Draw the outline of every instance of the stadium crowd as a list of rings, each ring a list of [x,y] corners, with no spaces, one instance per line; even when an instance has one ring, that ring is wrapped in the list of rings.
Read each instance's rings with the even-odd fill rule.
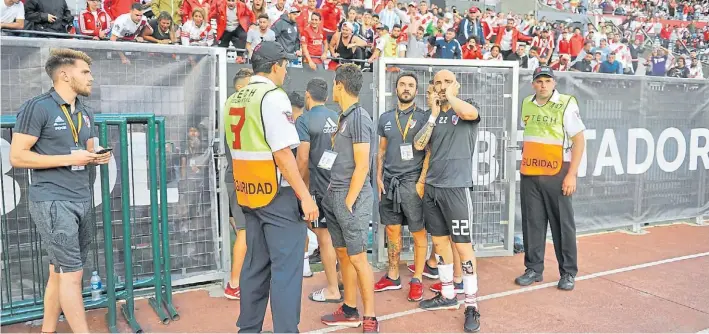
[[[369,70],[368,64],[380,57],[517,60],[523,68],[533,69],[545,64],[557,71],[573,71],[618,74],[635,74],[639,63],[644,63],[647,75],[704,79],[700,60],[709,41],[709,26],[697,20],[698,15],[684,14],[690,6],[672,1],[668,6],[651,2],[615,2],[611,4],[632,8],[648,15],[627,18],[616,30],[610,25],[585,25],[568,21],[552,22],[543,18],[538,20],[531,14],[498,13],[488,8],[440,8],[425,1],[417,2],[326,0],[275,0],[269,3],[262,0],[144,0],[87,0],[85,9],[73,18],[65,0],[4,0],[1,21],[4,34],[12,34],[12,29],[19,29],[82,35],[98,40],[129,41],[165,44],[230,47],[238,51],[237,62],[246,62],[254,48],[262,41],[277,41],[289,52],[299,57],[291,64],[313,70],[335,68],[339,63],[354,62]],[[660,23],[660,17],[665,17],[664,10],[673,17],[689,20],[678,26]],[[586,4],[571,1],[561,7],[577,11]],[[706,12],[707,5],[705,1],[696,13]],[[657,40],[649,51],[646,39]],[[128,58],[121,54],[121,60],[129,62]]]

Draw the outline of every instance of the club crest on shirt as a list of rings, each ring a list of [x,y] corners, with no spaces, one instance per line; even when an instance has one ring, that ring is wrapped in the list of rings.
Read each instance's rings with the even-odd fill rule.
[[[342,123],[340,133],[343,134],[346,128],[347,124],[346,120],[345,122]]]
[[[285,111],[283,112],[287,119],[291,124],[294,124],[295,122],[292,111]]]
[[[456,115],[453,115],[452,118],[452,124],[455,125],[458,123],[459,119],[460,118]]]
[[[409,128],[411,128],[411,129],[415,127],[417,123],[417,120],[413,119],[409,122]]]
[[[88,116],[89,115],[83,115],[84,123],[85,121],[86,126],[90,128],[91,127],[90,120]]]

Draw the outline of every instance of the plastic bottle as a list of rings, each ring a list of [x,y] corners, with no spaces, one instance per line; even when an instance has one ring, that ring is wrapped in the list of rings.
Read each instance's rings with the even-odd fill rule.
[[[91,300],[94,301],[99,300],[101,299],[102,291],[102,284],[100,276],[99,276],[97,271],[93,271],[92,276],[90,281],[91,285]]]

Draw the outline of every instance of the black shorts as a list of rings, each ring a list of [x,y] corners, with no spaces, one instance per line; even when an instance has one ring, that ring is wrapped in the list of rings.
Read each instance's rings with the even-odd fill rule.
[[[312,228],[327,228],[327,225],[324,211],[322,203],[322,197],[317,195],[312,195],[313,198],[316,202],[319,212],[319,218],[309,223]],[[302,210],[301,202],[302,201],[298,200],[298,208],[301,218],[305,216]]]
[[[426,230],[433,236],[450,236],[454,243],[472,243],[472,227],[473,223],[472,214],[472,201],[470,191],[468,187],[452,188],[438,188],[427,184],[424,191],[423,204],[424,219],[426,224]]]
[[[387,197],[391,194],[383,194],[379,206],[380,220],[383,225],[408,225],[409,232],[417,232],[424,229],[423,202],[416,191],[416,181],[402,181],[398,189],[399,194],[401,201],[399,212],[395,212],[392,200]],[[385,181],[385,190],[389,189],[389,183]]]

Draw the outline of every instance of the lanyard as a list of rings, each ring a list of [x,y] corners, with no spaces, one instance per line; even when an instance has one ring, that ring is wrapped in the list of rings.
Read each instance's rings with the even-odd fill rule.
[[[399,120],[399,114],[398,109],[395,114],[395,118],[398,129],[402,136],[402,139],[405,144],[406,140],[406,137],[410,127],[409,125],[412,119],[414,113],[413,108],[408,119],[404,130],[402,130]]]
[[[78,142],[79,144],[79,133],[81,129],[82,125],[82,115],[80,111],[78,114],[78,127],[79,128],[75,127],[73,120],[71,116],[64,105],[62,105],[61,108],[67,118],[67,123],[69,124],[75,144],[78,148],[79,147]]]

